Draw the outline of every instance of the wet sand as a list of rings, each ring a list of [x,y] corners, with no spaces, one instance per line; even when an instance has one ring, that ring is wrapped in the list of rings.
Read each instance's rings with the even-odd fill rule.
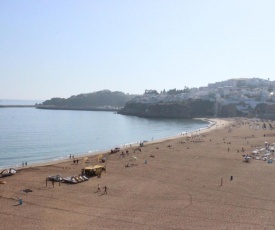
[[[210,129],[192,133],[192,137],[184,135],[159,142],[147,143],[138,151],[136,146],[127,149],[130,153],[121,158],[120,153],[107,154],[106,173],[102,174],[101,178],[94,177],[85,182],[74,185],[61,183],[61,185],[48,183],[48,188],[45,180],[47,176],[59,174],[64,177],[79,174],[84,164],[82,160],[77,164],[73,164],[72,160],[49,165],[25,168],[13,176],[2,178],[0,180],[5,180],[7,184],[0,184],[0,211],[1,229],[171,229],[275,229],[274,209],[275,199],[275,185],[273,181],[273,175],[275,171],[275,163],[269,165],[266,161],[252,160],[250,164],[243,162],[242,154],[251,154],[254,145],[264,145],[265,140],[271,143],[275,142],[275,130],[250,129],[249,125],[244,123],[249,120],[232,120],[216,120],[217,124]],[[97,164],[97,156],[89,156],[92,165]],[[103,188],[106,184],[108,194],[103,194]],[[19,198],[23,199],[23,204],[18,206]],[[25,189],[33,190],[28,193],[21,191]],[[101,191],[97,192],[98,183],[101,187]],[[126,163],[133,166],[125,167]]]

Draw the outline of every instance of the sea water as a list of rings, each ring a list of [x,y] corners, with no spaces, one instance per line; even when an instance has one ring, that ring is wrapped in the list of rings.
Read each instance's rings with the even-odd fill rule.
[[[0,108],[0,168],[13,167],[21,166],[22,162],[28,162],[28,165],[68,158],[69,155],[79,156],[85,154],[96,154],[100,151],[106,151],[116,147],[132,144],[142,141],[150,141],[178,135],[184,132],[191,132],[209,126],[208,122],[199,120],[177,119],[152,119],[121,115],[112,112],[90,111],[52,110],[48,110],[32,108]]]
[[[22,100],[6,99],[0,99],[0,105],[32,105],[39,104],[43,102],[42,100]]]

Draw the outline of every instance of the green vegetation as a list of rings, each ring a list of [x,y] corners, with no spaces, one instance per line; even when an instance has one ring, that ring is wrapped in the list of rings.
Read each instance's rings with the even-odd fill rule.
[[[136,96],[134,95],[125,94],[122,92],[117,92],[119,91],[112,92],[108,90],[104,90],[96,92],[84,94],[80,94],[66,99],[64,98],[53,98],[42,103],[42,105],[38,105],[38,107],[43,108],[50,108],[71,109],[89,109],[102,107],[121,108],[130,100],[134,97]]]
[[[129,115],[144,117],[152,117],[175,118],[185,118],[206,117],[210,117],[214,115],[214,102],[203,100],[191,100],[179,102],[164,103],[160,103],[150,104],[142,103],[128,102],[123,109],[121,109],[118,113],[122,114]]]
[[[182,90],[178,90],[175,88],[176,89],[171,89],[166,92],[168,95],[175,95],[185,93],[187,93],[191,90],[187,87],[183,87],[185,88]]]
[[[165,89],[159,93],[157,92],[159,91],[155,90],[149,89],[151,90],[146,89],[144,93],[145,95],[148,94],[158,95],[160,94],[175,95],[179,94],[186,93],[190,92],[190,89],[189,88],[185,86],[184,89],[175,89],[177,88],[171,89],[167,91]]]

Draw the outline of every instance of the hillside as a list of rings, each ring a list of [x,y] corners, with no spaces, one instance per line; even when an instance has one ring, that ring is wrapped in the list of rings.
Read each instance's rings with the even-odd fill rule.
[[[175,118],[183,118],[206,117],[210,117],[214,115],[214,102],[201,100],[189,100],[185,101],[179,102],[164,103],[160,103],[150,104],[142,103],[128,102],[125,107],[118,111],[119,114],[139,116],[142,117],[152,117]]]
[[[96,92],[76,95],[77,96],[72,96],[66,99],[64,98],[54,98],[47,100],[41,104],[35,106],[40,109],[66,109],[71,110],[69,109],[76,110],[117,110],[121,108],[129,101],[135,97],[135,95],[124,94],[123,92],[117,92],[119,91],[112,92],[108,90],[104,90]]]

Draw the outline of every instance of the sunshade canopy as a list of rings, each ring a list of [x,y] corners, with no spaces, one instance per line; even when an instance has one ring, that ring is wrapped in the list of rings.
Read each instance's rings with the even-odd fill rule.
[[[100,165],[96,165],[94,166],[88,166],[83,168],[86,170],[91,170],[95,169],[104,168],[104,166]]]

